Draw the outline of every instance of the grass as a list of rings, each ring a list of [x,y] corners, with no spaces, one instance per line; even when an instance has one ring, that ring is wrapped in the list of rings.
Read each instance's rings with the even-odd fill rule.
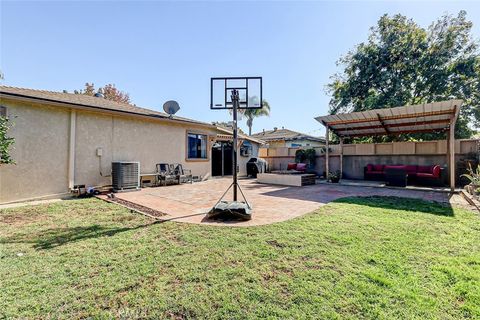
[[[472,212],[416,200],[371,197],[342,199],[321,208],[307,216],[282,223],[259,227],[237,228],[193,225],[170,222],[158,223],[123,208],[94,199],[75,200],[52,204],[0,211],[0,318],[171,318],[175,319],[190,318],[242,319],[253,318],[345,318],[440,319],[480,318],[480,217]]]

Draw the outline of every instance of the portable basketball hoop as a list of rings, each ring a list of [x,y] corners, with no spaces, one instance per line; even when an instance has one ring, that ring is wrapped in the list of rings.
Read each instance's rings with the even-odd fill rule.
[[[232,218],[236,218],[250,221],[252,208],[248,202],[238,182],[238,172],[237,149],[238,145],[237,112],[240,109],[258,109],[262,108],[262,77],[225,77],[223,78],[211,78],[211,95],[210,108],[213,110],[222,110],[227,109],[232,110],[233,122],[233,179],[232,183],[215,205],[207,214],[207,218],[217,218],[221,217]],[[233,187],[233,201],[224,201],[223,199],[228,192]],[[238,201],[238,189],[240,192],[244,201]]]

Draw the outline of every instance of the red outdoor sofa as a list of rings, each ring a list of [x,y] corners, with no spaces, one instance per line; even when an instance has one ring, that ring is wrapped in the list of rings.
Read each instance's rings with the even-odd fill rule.
[[[408,183],[421,183],[441,185],[442,184],[441,175],[441,169],[439,165],[420,166],[416,165],[384,165],[368,164],[364,168],[364,180],[385,180],[385,171],[388,169],[402,169],[406,172],[408,179]]]
[[[299,171],[303,173],[305,173],[307,168],[306,169],[307,165],[304,163],[288,163],[287,168],[287,170],[294,170]]]

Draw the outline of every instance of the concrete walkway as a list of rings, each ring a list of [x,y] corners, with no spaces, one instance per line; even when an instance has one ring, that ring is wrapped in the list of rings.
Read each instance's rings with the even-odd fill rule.
[[[207,221],[205,215],[215,204],[231,183],[230,177],[222,179],[214,179],[203,182],[152,188],[145,188],[138,192],[117,193],[115,197],[167,214],[160,219],[183,222],[219,225],[250,226],[269,224],[283,221],[304,215],[327,203],[339,198],[350,196],[392,196],[414,198],[453,204],[465,205],[466,201],[457,194],[450,198],[448,194],[439,192],[367,187],[344,186],[332,184],[319,184],[311,186],[297,187],[288,187],[284,186],[260,184],[253,180],[240,180],[241,187],[253,208],[253,220],[240,222],[236,221],[223,222]],[[226,195],[225,200],[231,200],[232,196],[230,192]]]

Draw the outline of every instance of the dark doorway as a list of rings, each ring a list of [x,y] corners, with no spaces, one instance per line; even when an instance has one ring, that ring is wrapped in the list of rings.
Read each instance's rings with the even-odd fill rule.
[[[232,142],[221,141],[213,143],[215,144],[212,147],[212,176],[218,176],[233,175],[233,151]]]

